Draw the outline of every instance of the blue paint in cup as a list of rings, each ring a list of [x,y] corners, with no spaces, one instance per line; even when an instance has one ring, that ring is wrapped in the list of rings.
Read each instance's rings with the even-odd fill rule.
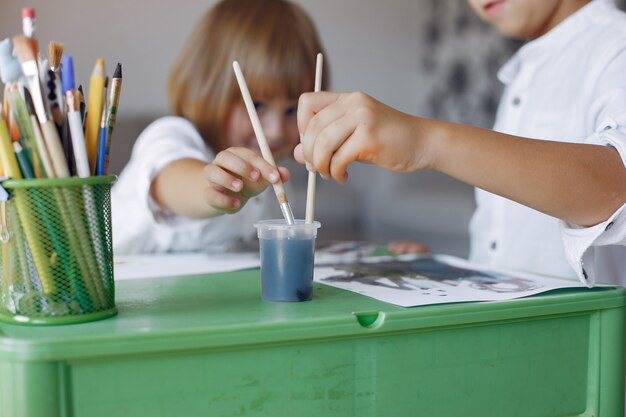
[[[311,300],[312,294],[315,242],[317,230],[320,226],[319,222],[307,224],[302,220],[296,220],[295,225],[288,225],[283,218],[279,220],[264,220],[255,224],[260,244],[261,272],[261,290],[263,299],[270,301],[295,302]]]

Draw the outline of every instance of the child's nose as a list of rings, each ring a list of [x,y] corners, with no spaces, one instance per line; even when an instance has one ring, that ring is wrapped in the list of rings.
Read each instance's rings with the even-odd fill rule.
[[[264,132],[270,144],[281,141],[285,136],[286,128],[286,124],[283,118],[275,116],[265,117],[262,123]]]

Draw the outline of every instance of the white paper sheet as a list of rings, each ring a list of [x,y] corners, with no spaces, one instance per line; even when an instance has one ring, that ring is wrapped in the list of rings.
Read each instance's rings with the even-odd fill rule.
[[[444,255],[426,256],[418,256],[414,255],[394,258],[380,257],[363,259],[358,262],[348,264],[315,268],[315,281],[335,287],[351,291],[386,302],[406,307],[457,302],[506,300],[524,297],[560,288],[577,287],[585,287],[577,280],[569,280],[518,272],[485,268],[462,259]]]
[[[203,253],[185,253],[181,254],[127,255],[114,255],[114,280],[165,277],[213,273],[233,271],[259,267],[260,262],[257,254],[250,253],[210,255]]]
[[[241,252],[216,254],[198,253],[178,253],[131,255],[114,255],[114,278],[117,280],[203,274],[234,271],[259,267],[260,263],[258,249],[253,247]],[[347,241],[327,242],[316,250],[315,259],[316,265],[335,263],[355,262],[364,257],[370,256],[379,246],[366,242]]]

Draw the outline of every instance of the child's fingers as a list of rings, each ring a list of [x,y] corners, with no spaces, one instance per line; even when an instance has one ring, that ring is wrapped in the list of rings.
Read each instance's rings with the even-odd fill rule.
[[[278,167],[278,170],[280,174],[281,179],[283,182],[287,182],[289,180],[290,176],[290,172],[287,168],[283,167]]]
[[[232,153],[238,156],[247,163],[250,164],[251,169],[256,170],[260,175],[255,179],[250,178],[253,182],[257,182],[261,178],[262,178],[271,183],[275,183],[279,181],[280,177],[279,171],[269,163],[258,153],[248,148],[239,147],[229,149]],[[247,180],[249,177],[241,176]]]
[[[314,149],[318,134],[329,124],[342,117],[345,112],[342,103],[342,94],[324,92],[317,93],[307,93],[300,96],[298,108],[298,127],[301,134],[301,140],[303,153],[305,161],[312,161]]]
[[[228,212],[236,212],[242,207],[242,201],[235,196],[229,195],[227,189],[224,188],[218,185],[210,184],[206,189],[206,200],[209,205],[221,211]]]
[[[366,138],[361,135],[357,138],[357,133],[358,121],[353,114],[347,114],[328,126],[317,135],[312,162],[316,171],[318,171],[322,177],[327,178],[333,177],[340,182],[344,182],[345,180],[343,175],[348,165],[358,158],[362,148],[368,145]]]
[[[396,241],[389,243],[387,247],[389,251],[398,254],[405,254],[426,253],[430,251],[428,246],[416,241]]]
[[[333,103],[338,99],[340,95],[336,93],[324,92],[319,92],[315,93],[305,93],[301,95],[298,101],[297,121],[299,132],[303,133],[307,130],[309,122],[312,118],[324,108]]]
[[[240,192],[243,188],[243,181],[239,178],[230,173],[220,166],[213,164],[208,164],[204,169],[205,177],[212,185],[216,185],[235,192]]]
[[[340,146],[332,156],[328,170],[327,178],[332,178],[340,184],[344,184],[348,178],[347,167],[353,162],[358,160],[361,149],[361,145],[358,139],[354,138],[349,139]]]
[[[302,144],[298,144],[294,149],[293,155],[295,160],[299,163],[303,164],[305,163],[303,150],[303,146]]]
[[[231,173],[243,179],[254,181],[258,180],[260,175],[252,160],[258,156],[251,150],[244,148],[229,148],[219,153],[214,160],[213,164],[218,166]],[[228,188],[225,184],[221,184]]]
[[[321,139],[326,141],[335,139],[331,135],[335,134],[335,124],[342,123],[342,119],[345,115],[345,110],[341,101],[337,100],[320,110],[309,120],[305,131],[302,138],[303,151],[305,160],[313,163],[314,167],[318,167],[315,163],[315,152],[318,151],[318,143]],[[319,138],[323,131],[328,136]]]

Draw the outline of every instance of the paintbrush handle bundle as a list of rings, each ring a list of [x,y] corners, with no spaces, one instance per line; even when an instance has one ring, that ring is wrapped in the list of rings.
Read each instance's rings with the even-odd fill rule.
[[[117,65],[107,97],[107,80],[103,59],[98,59],[89,84],[89,108],[83,109],[81,103],[82,88],[76,89],[72,56],[63,53],[63,46],[57,42],[50,42],[47,59],[40,55],[33,24],[24,25],[24,34],[0,41],[0,75],[4,88],[0,120],[0,174],[8,178],[0,179],[0,270],[0,320],[20,323],[57,324],[94,320],[115,314],[110,202],[110,189],[116,178],[108,175],[108,156],[119,100],[121,85],[121,64]]]

